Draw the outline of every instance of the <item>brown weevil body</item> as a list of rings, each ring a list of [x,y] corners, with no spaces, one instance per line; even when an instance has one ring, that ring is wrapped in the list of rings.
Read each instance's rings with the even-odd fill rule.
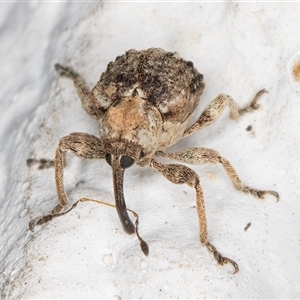
[[[238,265],[232,260],[222,256],[208,240],[207,225],[203,194],[198,175],[191,169],[184,165],[176,164],[163,164],[155,160],[155,156],[176,160],[190,164],[218,163],[222,164],[236,189],[262,200],[266,194],[271,194],[279,200],[279,194],[270,190],[262,191],[243,185],[237,174],[229,162],[213,149],[202,148],[192,148],[174,153],[165,153],[166,148],[183,138],[216,121],[226,107],[229,106],[231,119],[237,119],[246,112],[250,112],[258,108],[257,100],[266,90],[259,91],[247,107],[240,109],[237,104],[230,96],[222,94],[212,100],[208,106],[193,125],[188,126],[191,118],[203,92],[205,86],[202,75],[195,69],[192,62],[182,59],[177,53],[167,52],[159,48],[151,48],[143,51],[129,50],[123,55],[117,57],[115,61],[108,64],[107,69],[101,76],[99,81],[91,91],[81,76],[71,68],[56,64],[55,67],[59,74],[72,79],[76,88],[84,110],[99,122],[100,138],[84,133],[73,133],[60,139],[55,158],[55,178],[59,203],[49,215],[36,218],[30,222],[30,228],[48,222],[51,218],[46,217],[58,215],[69,206],[69,201],[64,189],[63,178],[64,154],[69,151],[82,158],[89,159],[105,159],[112,169],[116,207],[123,227],[126,233],[133,234],[136,230],[135,226],[129,218],[123,193],[123,181],[124,171],[135,163],[140,166],[154,168],[170,181],[176,184],[186,184],[195,189],[198,215],[200,228],[200,240],[214,256],[220,266],[230,261],[237,273]]]

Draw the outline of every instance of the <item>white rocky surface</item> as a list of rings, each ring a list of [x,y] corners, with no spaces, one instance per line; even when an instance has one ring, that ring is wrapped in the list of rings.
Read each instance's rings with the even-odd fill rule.
[[[300,83],[293,77],[292,68],[300,59],[300,41],[299,37],[300,3],[240,3],[236,2],[216,3],[33,3],[0,3],[0,117],[0,160],[1,164],[0,185],[0,299],[39,298],[241,298],[300,298],[300,176]],[[140,234],[149,243],[150,253],[147,258],[141,253],[136,236],[127,236],[122,229],[114,209],[92,203],[82,203],[68,215],[56,219],[32,233],[28,231],[28,220],[50,210],[57,202],[53,169],[42,171],[25,166],[27,157],[53,158],[59,138],[76,130],[98,135],[97,123],[84,112],[72,83],[57,76],[52,66],[57,62],[72,66],[83,75],[92,88],[108,63],[130,48],[145,49],[151,47],[160,47],[170,51],[176,51],[183,57],[192,61],[205,78],[206,88],[197,112],[197,116],[209,102],[220,93],[228,93],[243,107],[259,89],[265,88],[270,92],[261,98],[262,108],[235,121],[229,119],[228,108],[216,123],[179,142],[172,150],[203,146],[216,149],[232,163],[245,184],[262,189],[274,189],[280,193],[280,202],[276,203],[272,196],[262,203],[251,197],[235,190],[222,167],[218,165],[192,166],[200,175],[205,196],[210,240],[224,255],[234,259],[239,265],[241,271],[233,276],[231,265],[220,268],[209,253],[199,242],[194,190],[186,186],[173,185],[152,169],[134,166],[125,173],[125,192],[128,206],[140,214]],[[72,202],[84,196],[114,202],[110,167],[103,161],[84,161],[68,154],[65,175],[66,188]],[[252,225],[246,232],[244,228],[249,221]],[[245,129],[252,124],[251,132]]]

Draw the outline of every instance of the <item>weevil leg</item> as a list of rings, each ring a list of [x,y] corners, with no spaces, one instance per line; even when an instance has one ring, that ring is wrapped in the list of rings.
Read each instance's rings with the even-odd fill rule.
[[[202,113],[197,121],[190,127],[184,132],[183,137],[185,137],[213,123],[219,118],[226,107],[229,106],[230,110],[230,118],[234,120],[238,118],[247,112],[251,112],[259,108],[261,106],[257,102],[262,94],[267,93],[267,92],[264,88],[258,92],[250,103],[243,109],[239,108],[237,104],[231,96],[223,94],[221,94],[209,103],[207,107]]]
[[[163,164],[159,163],[152,159],[150,165],[153,168],[161,172],[163,176],[173,183],[178,184],[186,184],[193,188],[195,188],[196,192],[197,209],[198,217],[200,228],[200,240],[214,256],[215,259],[219,265],[223,265],[229,262],[232,264],[235,270],[234,273],[238,272],[238,265],[232,260],[228,258],[222,256],[216,249],[208,240],[207,220],[206,219],[205,207],[203,193],[200,183],[199,177],[196,172],[189,168],[183,165],[177,164]]]
[[[50,213],[50,214],[35,218],[30,222],[29,227],[32,231],[35,225],[41,225],[46,223],[53,219],[54,216],[59,213],[69,205],[69,201],[64,188],[63,180],[64,158],[66,152],[69,151],[73,152],[77,157],[88,159],[103,159],[105,156],[102,145],[101,140],[95,136],[84,133],[79,133],[75,132],[68,135],[60,139],[59,144],[56,151],[54,167],[55,167],[55,180],[59,203]]]
[[[235,188],[245,193],[248,193],[262,201],[264,200],[265,195],[269,194],[275,197],[277,203],[279,200],[279,195],[277,192],[269,190],[260,190],[252,188],[242,184],[241,180],[232,166],[229,161],[224,158],[215,150],[201,147],[199,148],[192,148],[181,151],[180,152],[172,153],[156,152],[155,155],[164,158],[176,160],[190,164],[196,165],[200,165],[208,163],[216,164],[221,163],[231,180]]]
[[[93,93],[92,93],[82,77],[70,67],[66,67],[62,66],[59,64],[55,64],[55,68],[58,73],[62,76],[69,78],[72,80],[77,90],[78,95],[80,99],[84,110],[95,119],[99,120],[103,114],[103,109],[100,103],[95,97]]]

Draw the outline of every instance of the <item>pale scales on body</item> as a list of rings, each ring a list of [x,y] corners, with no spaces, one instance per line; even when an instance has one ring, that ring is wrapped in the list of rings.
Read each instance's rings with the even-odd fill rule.
[[[72,133],[60,139],[54,160],[55,178],[59,203],[50,214],[33,219],[30,223],[31,230],[37,225],[45,224],[70,206],[69,201],[64,189],[63,178],[64,154],[69,151],[82,158],[91,159],[105,159],[112,168],[116,206],[124,231],[130,235],[138,231],[129,218],[123,193],[123,182],[124,170],[134,164],[151,167],[162,173],[165,178],[176,184],[181,184],[185,183],[196,190],[197,209],[200,228],[200,240],[214,256],[220,266],[230,262],[235,269],[234,273],[238,272],[238,266],[233,260],[222,256],[208,240],[208,235],[203,194],[198,175],[191,169],[184,165],[176,164],[163,164],[154,160],[155,156],[176,160],[190,164],[221,163],[225,169],[236,189],[250,194],[263,201],[265,194],[271,194],[279,200],[278,192],[268,190],[262,191],[243,185],[237,174],[229,162],[213,149],[201,148],[192,148],[175,153],[165,153],[166,148],[183,138],[216,121],[226,107],[229,106],[231,119],[236,119],[245,113],[255,110],[260,106],[256,102],[265,90],[259,91],[247,107],[240,109],[237,104],[230,96],[222,94],[212,100],[196,122],[192,126],[188,127],[192,115],[199,102],[205,86],[202,75],[194,67],[192,62],[182,59],[177,53],[167,52],[159,48],[151,48],[141,51],[132,49],[108,64],[107,69],[101,76],[99,81],[91,91],[81,76],[71,68],[57,64],[55,68],[61,75],[72,79],[76,88],[84,110],[99,122],[100,138],[84,133]],[[41,160],[47,166],[52,166]]]

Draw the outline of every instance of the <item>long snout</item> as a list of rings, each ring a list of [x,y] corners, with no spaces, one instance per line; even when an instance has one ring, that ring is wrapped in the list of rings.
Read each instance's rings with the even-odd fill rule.
[[[114,191],[116,207],[119,217],[121,223],[125,232],[128,234],[134,234],[135,232],[135,227],[130,218],[127,211],[126,204],[123,192],[123,182],[124,170],[122,169],[114,170],[113,168],[113,179]]]

